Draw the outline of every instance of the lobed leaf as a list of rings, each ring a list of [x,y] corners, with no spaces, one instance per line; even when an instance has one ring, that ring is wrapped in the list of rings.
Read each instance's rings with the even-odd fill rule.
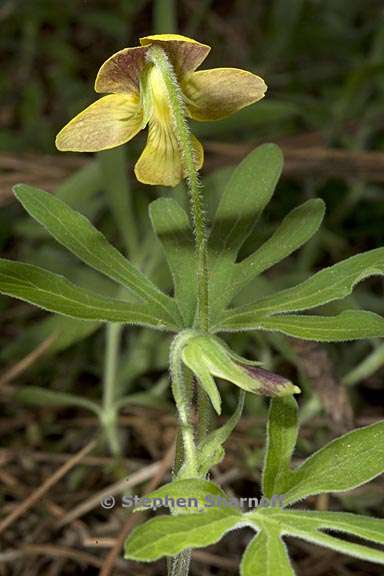
[[[350,556],[380,564],[384,564],[384,551],[379,550],[359,544],[350,542],[318,531],[302,531],[291,529],[290,535],[300,538],[308,542],[329,548],[337,552],[341,552]]]
[[[242,558],[240,569],[241,576],[253,576],[257,575],[268,576],[294,576],[295,573],[291,564],[285,543],[282,540],[278,531],[265,527],[249,544]]]
[[[176,329],[177,327],[159,315],[158,308],[148,304],[133,304],[115,299],[102,297],[73,284],[62,276],[32,265],[4,259],[0,259],[0,293],[18,298],[52,312],[86,320],[108,321],[143,325],[159,329]]]
[[[317,231],[323,219],[325,211],[325,203],[320,199],[311,199],[294,209],[287,215],[271,237],[257,250],[247,258],[235,265],[233,276],[232,297],[236,294],[257,276],[282,260],[299,248],[311,238]]]
[[[214,510],[206,512],[174,516],[161,516],[150,520],[144,524],[137,527],[127,539],[125,545],[125,558],[138,561],[153,561],[165,556],[174,556],[184,550],[189,548],[204,547],[218,542],[226,532],[235,528],[242,518],[240,513],[236,513],[233,509],[229,512],[225,510]]]
[[[378,315],[372,312],[357,310],[346,310],[335,316],[293,315],[279,315],[268,317],[262,317],[255,313],[250,312],[234,315],[229,319],[225,320],[218,330],[234,331],[241,330],[264,330],[282,333],[291,336],[308,340],[331,342],[380,337],[384,337],[384,319]]]
[[[286,505],[291,504],[308,496],[328,492],[340,492],[353,489],[369,481],[384,472],[384,420],[372,425],[352,431],[334,440],[309,457],[301,466],[296,469],[291,477],[289,488],[284,495],[284,501]]]
[[[177,321],[179,317],[176,305],[169,297],[164,294],[143,274],[116,249],[107,240],[92,224],[89,220],[49,193],[31,186],[21,184],[14,187],[15,195],[31,216],[47,229],[50,234],[60,243],[85,263],[127,288],[134,296],[158,309],[162,315]]]
[[[281,534],[297,537],[312,543],[327,547],[339,552],[366,560],[382,564],[384,563],[384,551],[373,548],[366,545],[352,543],[337,536],[326,534],[321,530],[330,530],[362,538],[380,544],[384,544],[384,520],[342,512],[325,512],[294,510],[269,509],[247,515],[252,518],[256,525],[275,530]]]
[[[272,144],[266,144],[259,147],[248,155],[234,170],[221,198],[215,217],[212,231],[209,237],[210,265],[211,284],[210,289],[210,298],[213,310],[221,309],[228,296],[228,277],[231,277],[238,250],[249,235],[271,197],[282,170],[283,161],[282,154],[279,148]]]
[[[299,285],[273,294],[251,304],[230,310],[225,317],[227,322],[235,319],[239,322],[250,317],[265,316],[279,313],[294,312],[311,309],[348,296],[352,291],[355,284],[370,276],[384,274],[384,248],[378,248],[351,257],[330,267],[323,269]]]
[[[290,510],[272,510],[269,517],[280,523],[283,531],[288,533],[291,528],[302,531],[325,530],[330,530],[356,536],[380,544],[384,544],[384,520],[350,513],[341,512]]]

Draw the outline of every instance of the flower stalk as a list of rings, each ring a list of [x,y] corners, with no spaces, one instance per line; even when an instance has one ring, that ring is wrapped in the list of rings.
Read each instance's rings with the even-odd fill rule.
[[[163,49],[159,46],[154,45],[149,48],[148,59],[157,67],[161,74],[168,93],[170,108],[174,123],[184,167],[185,174],[191,205],[198,265],[197,279],[198,283],[198,324],[201,331],[208,331],[209,322],[208,299],[208,268],[206,224],[202,196],[200,190],[200,184],[191,134],[186,117],[186,111],[182,92],[172,65]]]

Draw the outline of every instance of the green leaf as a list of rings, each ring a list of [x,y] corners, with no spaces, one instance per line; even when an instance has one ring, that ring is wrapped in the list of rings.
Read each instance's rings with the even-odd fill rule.
[[[351,293],[355,284],[370,276],[384,274],[384,248],[379,248],[354,256],[322,270],[302,283],[293,287],[263,298],[251,304],[230,310],[226,317],[227,321],[236,317],[237,321],[242,321],[243,318],[262,316],[285,312],[294,312],[314,308],[345,297]]]
[[[329,342],[344,341],[359,339],[384,337],[384,319],[378,315],[372,312],[356,310],[347,310],[335,316],[293,315],[278,315],[271,317],[261,318],[250,313],[226,321],[219,329],[231,331],[236,330],[265,330],[275,332],[280,332],[289,336],[310,340]]]
[[[257,575],[268,576],[294,576],[295,573],[291,564],[285,544],[277,531],[265,528],[249,544],[242,558],[240,569],[241,576],[253,576]]]
[[[34,386],[26,386],[17,390],[13,397],[15,399],[30,404],[37,405],[41,407],[46,406],[60,407],[77,406],[93,412],[100,417],[101,413],[100,407],[94,402],[85,398],[79,397],[73,394],[65,393],[46,389]]]
[[[118,322],[144,325],[159,329],[168,329],[175,330],[176,326],[166,322],[150,304],[133,304],[115,299],[101,297],[70,282],[62,276],[32,265],[4,259],[0,259],[0,293],[18,298],[52,312],[86,320],[92,320]]]
[[[291,529],[303,531],[324,530],[330,530],[356,536],[380,544],[384,544],[384,520],[360,515],[342,512],[326,512],[294,510],[272,510],[268,516],[274,520],[279,522],[284,532],[289,533]]]
[[[179,318],[176,304],[169,297],[164,294],[144,275],[129,262],[117,249],[113,247],[99,231],[93,226],[89,220],[52,195],[42,190],[22,184],[14,187],[15,195],[32,217],[45,227],[54,238],[84,262],[128,289],[135,296],[145,302],[150,303],[160,311],[166,318],[175,320]]]
[[[187,501],[186,506],[177,508],[177,513],[188,513],[202,509],[207,506],[212,507],[216,502],[216,498],[227,498],[222,489],[212,482],[207,480],[193,479],[185,479],[183,480],[176,480],[161,487],[150,493],[145,495],[146,498],[154,499],[159,498],[163,500],[167,497],[175,499],[175,505],[177,499],[183,499]],[[169,502],[174,506],[172,501]],[[136,508],[138,511],[140,508]]]
[[[287,257],[309,240],[318,229],[323,219],[325,211],[325,203],[320,199],[312,199],[291,211],[285,218],[274,233],[261,247],[248,257],[235,266],[233,281],[233,296],[243,288],[257,276],[275,264]]]
[[[186,549],[191,548],[204,547],[218,542],[227,531],[235,528],[242,519],[241,513],[235,513],[233,509],[229,512],[225,510],[216,510],[207,512],[173,516],[163,516],[152,519],[135,529],[125,542],[125,558],[138,561],[153,561],[165,556],[174,556]]]
[[[241,389],[239,396],[239,400],[235,411],[225,424],[216,430],[212,431],[204,440],[200,445],[198,451],[198,457],[199,469],[202,476],[205,476],[212,467],[220,462],[224,455],[223,445],[229,437],[237,424],[240,420],[244,404],[245,394]]]
[[[338,552],[340,552],[363,560],[370,561],[375,563],[384,564],[384,551],[379,550],[362,545],[343,540],[327,534],[322,533],[318,531],[309,531],[303,532],[295,529],[291,529],[290,534],[311,543],[326,547]]]
[[[369,481],[384,472],[384,420],[372,425],[352,431],[334,440],[312,455],[297,469],[291,477],[290,486],[284,495],[285,505],[291,504],[308,496],[328,492],[340,492],[353,489]]]
[[[267,444],[263,472],[263,494],[270,499],[274,495],[281,495],[285,493],[290,478],[292,474],[290,467],[291,458],[295,447],[298,433],[298,408],[295,399],[291,396],[276,398],[271,399],[267,428]]]
[[[247,514],[248,518],[251,518],[257,527],[264,526],[268,529],[272,529],[284,534],[297,537],[312,543],[327,547],[340,552],[366,560],[384,564],[384,551],[347,541],[335,536],[323,533],[322,530],[330,530],[359,537],[380,544],[384,544],[384,520],[366,517],[348,513],[334,512],[323,512],[266,508],[255,513]]]
[[[234,263],[239,249],[249,235],[270,199],[273,193],[282,169],[283,161],[282,154],[279,148],[272,144],[266,144],[259,147],[248,155],[235,169],[225,189],[216,212],[213,228],[209,238],[211,288],[210,299],[213,304],[213,310],[219,310],[228,297],[228,278],[232,277]]]
[[[160,198],[150,204],[149,211],[151,220],[155,232],[162,244],[173,279],[175,291],[175,298],[183,317],[186,326],[192,326],[195,314],[197,294],[196,277],[196,262],[193,236],[187,214],[177,202],[170,198]]]

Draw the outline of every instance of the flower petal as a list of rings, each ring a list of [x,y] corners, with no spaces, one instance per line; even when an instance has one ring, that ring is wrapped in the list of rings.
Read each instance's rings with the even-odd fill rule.
[[[146,56],[147,48],[141,47],[136,47],[132,48],[126,48],[112,55],[100,68],[95,81],[95,91],[99,93],[118,93],[123,92],[128,93],[133,92],[137,94],[139,92],[140,76],[146,64]]]
[[[153,35],[140,38],[140,42],[142,46],[147,46],[151,44],[159,44],[163,47],[171,61],[179,78],[188,72],[194,71],[205,59],[210,51],[210,47],[184,36],[175,34],[162,34],[158,35]]]
[[[263,98],[267,89],[266,85],[262,78],[247,71],[235,68],[218,68],[190,73],[182,81],[182,89],[186,98],[186,103],[189,114],[194,120],[207,121],[221,119]]]
[[[138,97],[131,94],[113,94],[102,97],[92,104],[70,121],[59,133],[56,138],[56,147],[62,151],[94,152],[115,147],[127,142],[137,134],[143,127],[143,117]]]
[[[180,182],[183,177],[183,166],[176,134],[172,126],[152,119],[149,126],[149,131],[147,143],[140,157],[135,166],[135,174],[138,180],[144,184],[168,186],[175,186]],[[195,154],[196,163],[198,170],[203,165],[204,153],[201,143],[192,135]]]
[[[245,371],[252,379],[259,388],[259,393],[263,395],[274,397],[275,396],[281,396],[300,393],[302,391],[286,378],[277,374],[255,366],[243,365],[242,367]]]

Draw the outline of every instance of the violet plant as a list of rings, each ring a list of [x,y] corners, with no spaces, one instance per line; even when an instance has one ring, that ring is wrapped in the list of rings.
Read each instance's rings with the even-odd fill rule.
[[[311,511],[289,507],[313,494],[346,491],[364,484],[384,471],[384,422],[358,429],[335,439],[295,468],[291,462],[298,434],[298,408],[293,395],[301,392],[295,384],[236,354],[220,336],[225,333],[256,330],[276,332],[308,340],[333,342],[384,336],[384,319],[371,312],[358,309],[345,310],[335,316],[302,313],[348,296],[355,284],[370,276],[384,273],[384,247],[368,251],[326,268],[296,286],[238,306],[235,297],[258,276],[302,246],[318,230],[325,212],[321,199],[311,199],[289,213],[271,237],[251,255],[240,261],[238,254],[272,196],[282,170],[283,158],[277,146],[268,143],[251,152],[235,169],[222,194],[213,222],[208,225],[204,211],[205,194],[197,174],[203,163],[203,148],[189,130],[188,118],[204,121],[220,119],[262,99],[267,87],[262,79],[249,72],[229,68],[195,71],[209,53],[209,47],[182,36],[170,34],[144,37],[139,47],[122,50],[103,63],[96,80],[96,92],[107,93],[70,122],[56,137],[59,150],[98,151],[125,144],[148,124],[148,142],[134,169],[137,179],[146,184],[172,186],[185,178],[190,200],[190,216],[173,198],[159,198],[150,205],[150,219],[172,274],[174,290],[171,296],[160,290],[138,267],[122,255],[86,218],[49,193],[22,184],[15,187],[15,194],[24,207],[56,240],[86,264],[114,281],[120,288],[119,297],[106,297],[80,287],[63,277],[33,265],[7,260],[0,260],[0,291],[56,313],[91,322],[107,322],[112,352],[122,324],[132,324],[173,334],[169,363],[173,395],[179,417],[182,458],[175,463],[174,480],[147,497],[172,497],[178,501],[169,515],[159,515],[136,528],[126,541],[125,558],[149,562],[167,556],[170,576],[188,575],[192,549],[216,543],[229,531],[250,526],[256,534],[244,553],[240,568],[242,576],[260,575],[269,576],[295,574],[283,537],[292,536],[364,559],[384,565],[384,550],[341,537],[339,533],[384,545],[384,520],[346,513]],[[210,469],[224,458],[224,444],[241,417],[246,392],[271,397],[262,483],[264,497],[280,496],[284,505],[244,510],[230,506],[204,507],[207,496],[227,498],[222,489],[208,479]],[[123,403],[114,395],[113,378],[105,375],[105,407],[98,412],[114,452],[119,452],[115,419]],[[223,426],[216,428],[213,413],[221,414],[221,395],[216,379],[225,379],[240,388],[237,409]],[[199,501],[198,511],[187,503],[191,497]]]

